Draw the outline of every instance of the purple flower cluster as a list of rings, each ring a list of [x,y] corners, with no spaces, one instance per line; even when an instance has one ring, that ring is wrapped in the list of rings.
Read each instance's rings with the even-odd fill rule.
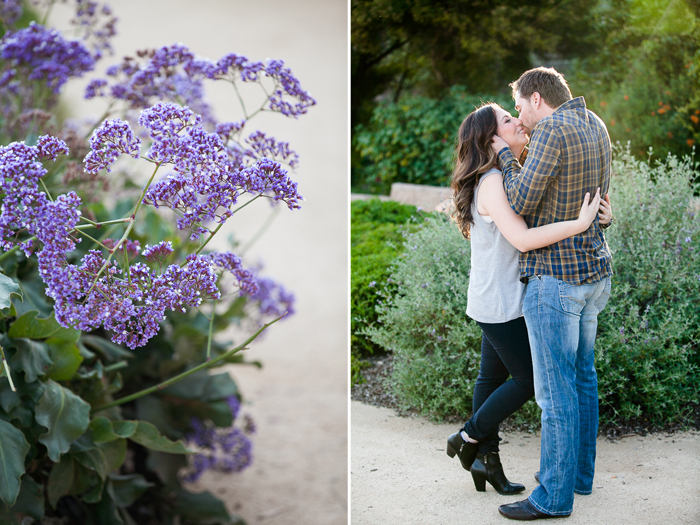
[[[140,153],[141,141],[134,134],[128,123],[119,119],[105,120],[102,125],[94,131],[90,139],[91,150],[84,159],[85,171],[96,175],[100,170],[105,169],[110,173],[112,165],[120,154],[127,154],[137,159]]]
[[[273,137],[267,137],[264,133],[257,131],[249,136],[246,141],[254,152],[254,156],[258,158],[265,157],[287,163],[291,168],[295,168],[298,164],[298,154],[289,148],[289,144],[285,142],[277,142]]]
[[[231,272],[236,279],[239,290],[241,295],[245,294],[252,295],[259,293],[259,289],[258,280],[253,271],[244,269],[241,258],[230,252],[213,252],[204,256],[215,266],[223,270]]]
[[[196,482],[206,470],[213,470],[227,472],[239,472],[249,466],[252,460],[252,442],[246,434],[254,432],[255,426],[247,415],[244,431],[233,426],[223,429],[218,429],[201,421],[197,418],[192,418],[190,425],[193,430],[185,438],[186,442],[199,448],[201,452],[194,454],[190,471],[182,478],[187,482]],[[240,408],[240,402],[236,396],[232,396],[226,399],[235,422]]]
[[[47,285],[47,294],[55,300],[56,319],[62,325],[88,331],[101,326],[114,332],[112,341],[118,344],[124,343],[132,349],[143,345],[158,332],[160,323],[168,310],[186,311],[186,307],[199,307],[205,299],[219,298],[220,293],[216,285],[217,277],[211,264],[201,256],[189,255],[185,266],[171,265],[160,275],[141,263],[131,264],[127,277],[114,261],[107,262],[99,251],[91,250],[83,259],[80,267],[53,258],[45,266],[40,255],[40,274]]]
[[[0,4],[0,21],[7,27],[12,26],[21,15],[23,11],[21,0],[3,0]]]
[[[269,105],[269,109],[273,111],[278,111],[286,116],[296,117],[307,112],[307,108],[316,104],[316,101],[305,91],[301,87],[300,83],[293,75],[290,69],[284,67],[284,62],[280,60],[270,60],[266,65],[265,70],[265,74],[275,80],[275,88],[270,97]]]
[[[172,165],[175,173],[151,185],[145,196],[145,203],[172,208],[180,217],[176,223],[180,230],[193,229],[192,238],[196,238],[207,231],[202,224],[207,221],[225,222],[233,213],[232,209],[242,194],[269,195],[274,201],[285,201],[290,209],[300,208],[299,202],[304,199],[297,193],[297,186],[277,162],[264,158],[247,167],[242,167],[240,159],[232,159],[219,133],[208,133],[202,128],[201,121],[189,108],[170,103],[159,103],[142,112],[139,122],[149,133],[153,142],[146,156],[152,161]],[[276,146],[279,151],[286,151],[286,146]]]
[[[276,317],[283,315],[286,311],[288,315],[294,314],[294,306],[295,298],[293,294],[284,289],[282,285],[275,283],[272,279],[257,277],[258,290],[250,295],[251,300],[258,302],[260,313],[264,315],[270,315]]]
[[[95,51],[95,58],[99,59],[103,51],[113,52],[109,40],[116,35],[116,31],[115,27],[117,18],[113,16],[111,8],[107,4],[101,5],[91,0],[76,0],[76,12],[71,23],[81,29],[83,40],[89,43]]]
[[[143,250],[142,255],[148,262],[157,262],[162,264],[167,257],[174,252],[171,241],[163,241],[153,246],[147,245],[145,249]]]
[[[41,136],[38,141],[40,147],[32,147],[16,142],[4,147],[0,147],[0,189],[5,196],[2,203],[0,214],[0,246],[5,250],[12,248],[20,235],[24,233],[38,238],[42,243],[55,246],[59,250],[65,252],[73,249],[75,244],[69,234],[79,220],[80,213],[77,208],[81,203],[74,191],[64,195],[51,202],[39,188],[39,179],[47,173],[38,159],[42,157],[54,158],[58,154],[67,150],[67,146],[62,141]],[[18,244],[28,257],[34,250],[33,242],[25,240]]]
[[[141,109],[149,107],[157,100],[181,100],[204,116],[205,122],[213,122],[210,108],[205,102],[201,75],[186,73],[187,65],[192,63],[195,58],[188,48],[179,43],[152,51],[141,51],[137,53],[137,58],[125,57],[121,64],[108,68],[107,75],[115,80],[107,92],[108,81],[102,79],[94,80],[87,88],[85,97],[89,99],[98,96],[107,96],[126,101],[132,109]]]
[[[69,78],[82,76],[82,74],[93,69],[95,60],[87,49],[78,40],[65,40],[57,30],[47,28],[32,22],[29,27],[12,32],[8,32],[0,42],[0,58],[8,62],[12,69],[6,70],[3,80],[6,84],[9,80],[6,75],[13,77],[21,72],[26,73],[29,80],[39,80],[44,82],[54,93],[58,93],[61,87]]]
[[[163,47],[155,51],[140,51],[137,59],[127,56],[120,65],[109,68],[106,75],[115,79],[109,92],[112,97],[127,101],[133,109],[149,107],[155,100],[183,101],[204,117],[205,122],[213,122],[208,105],[203,101],[203,79],[262,83],[264,79],[272,79],[273,85],[264,109],[281,113],[295,118],[317,103],[303,88],[289,68],[284,67],[284,61],[270,60],[265,63],[249,61],[245,56],[233,53],[226,55],[216,62],[198,58],[186,47],[180,44]],[[107,85],[101,82],[89,85],[86,97],[105,96],[105,91],[98,89]]]
[[[0,149],[0,189],[5,195],[0,212],[0,246],[6,250],[18,243],[27,255],[39,248],[29,241],[18,241],[19,237],[35,236],[41,245],[37,255],[40,274],[46,285],[46,294],[55,301],[56,320],[63,326],[91,330],[101,326],[114,332],[112,342],[125,344],[131,348],[142,346],[157,333],[166,311],[184,311],[189,307],[199,307],[205,299],[219,298],[217,267],[229,270],[239,279],[241,290],[256,291],[254,275],[243,268],[240,259],[233,254],[205,255],[190,254],[183,266],[172,264],[160,274],[141,263],[132,264],[125,270],[120,269],[115,260],[105,259],[100,251],[90,250],[78,265],[68,264],[66,254],[75,249],[74,231],[80,217],[80,200],[74,192],[61,195],[51,202],[39,188],[39,180],[46,172],[38,158],[55,159],[58,154],[67,152],[67,146],[60,140],[41,136],[35,148],[16,142]],[[104,242],[110,253],[123,249],[129,258],[137,257],[140,247],[139,242],[126,239],[120,244],[107,238]],[[172,252],[172,245],[166,241],[143,251],[147,261],[161,261]]]

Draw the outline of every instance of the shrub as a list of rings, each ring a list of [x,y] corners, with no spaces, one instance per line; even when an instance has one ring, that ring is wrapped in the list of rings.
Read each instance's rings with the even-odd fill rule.
[[[617,422],[642,417],[656,424],[682,422],[690,411],[689,404],[698,402],[700,318],[700,217],[691,182],[696,173],[691,159],[671,156],[653,166],[634,159],[629,150],[618,148],[614,159],[611,195],[616,223],[605,233],[613,253],[614,271],[612,294],[608,307],[599,318],[599,334],[596,349],[602,421]]]
[[[440,186],[448,186],[452,167],[453,152],[459,126],[468,113],[483,102],[494,101],[509,109],[513,106],[512,99],[501,96],[494,97],[467,94],[465,88],[456,85],[441,99],[434,99],[418,96],[403,97],[398,103],[388,103],[379,105],[375,108],[370,122],[366,127],[361,125],[354,130],[353,144],[360,156],[353,173],[352,187],[361,191],[377,194],[388,194],[393,181]]]
[[[404,408],[417,408],[424,414],[436,419],[468,414],[471,407],[471,394],[479,367],[481,331],[476,323],[465,316],[470,258],[469,244],[445,215],[434,214],[426,218],[422,226],[412,233],[407,233],[403,245],[406,251],[393,262],[388,282],[382,285],[378,321],[360,330],[374,342],[394,354],[394,370],[392,378],[392,387],[398,403]]]
[[[391,262],[400,251],[401,234],[400,229],[412,217],[416,217],[416,207],[391,201],[382,202],[378,199],[352,201],[351,206],[351,267],[351,330],[352,376],[353,383],[361,380],[359,359],[370,355],[381,349],[364,335],[356,333],[360,322],[373,322],[376,318],[375,305],[378,298],[379,283],[385,282],[389,274],[388,270]]]
[[[611,194],[616,223],[605,233],[613,253],[614,276],[611,297],[606,310],[600,315],[596,354],[602,422],[617,425],[641,419],[655,425],[683,423],[699,400],[697,385],[700,378],[700,241],[700,215],[690,182],[696,174],[692,159],[671,156],[653,166],[635,159],[628,149],[615,150]],[[437,420],[471,413],[471,396],[479,365],[480,329],[465,315],[469,268],[469,245],[446,217],[432,216],[416,231],[405,236],[403,253],[391,265],[389,283],[382,286],[378,321],[360,330],[381,347],[395,354],[395,366],[391,384],[398,402],[405,408],[415,408]],[[539,411],[532,401],[516,415],[516,422],[538,425]]]

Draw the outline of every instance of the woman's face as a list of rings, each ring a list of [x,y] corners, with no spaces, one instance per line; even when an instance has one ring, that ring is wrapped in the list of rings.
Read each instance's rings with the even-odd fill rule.
[[[512,150],[521,150],[528,143],[529,138],[521,120],[511,116],[511,114],[499,107],[494,107],[498,123],[497,134],[509,145]]]

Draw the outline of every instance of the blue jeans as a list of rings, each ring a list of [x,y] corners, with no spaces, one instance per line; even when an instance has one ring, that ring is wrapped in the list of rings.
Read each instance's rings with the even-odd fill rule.
[[[606,306],[610,292],[610,276],[593,284],[572,285],[550,276],[539,276],[529,278],[524,301],[524,314],[527,324],[531,347],[536,400],[542,411],[541,455],[539,476],[540,484],[529,497],[531,504],[541,512],[554,515],[566,515],[572,513],[574,493],[588,494],[592,493],[598,425],[598,404],[597,377],[594,364],[594,345],[597,328],[597,316]]]

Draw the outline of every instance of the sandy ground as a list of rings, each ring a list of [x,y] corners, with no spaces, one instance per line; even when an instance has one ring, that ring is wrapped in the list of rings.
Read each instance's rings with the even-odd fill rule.
[[[119,19],[114,57],[103,60],[101,70],[139,49],[182,42],[198,55],[215,60],[232,51],[254,60],[282,59],[319,103],[297,121],[276,114],[257,117],[250,125],[286,142],[300,155],[300,165],[293,177],[306,200],[301,211],[281,210],[263,238],[246,253],[248,262],[264,261],[266,274],[294,291],[297,315],[274,326],[248,350],[248,359],[262,361],[264,369],[236,365],[230,369],[245,398],[244,411],[253,415],[258,429],[254,439],[254,463],[248,470],[234,475],[205,474],[194,490],[211,490],[250,525],[269,524],[335,525],[348,522],[348,219],[349,215],[348,120],[348,3],[344,0],[258,0],[254,2],[238,0],[113,0],[109,2]],[[264,202],[246,209],[218,235],[216,248],[227,248],[226,240],[232,233],[244,246],[269,216],[269,208]],[[88,79],[73,82],[64,97],[74,115],[99,116],[105,108],[103,101],[85,102],[81,96]],[[238,120],[237,103],[231,89],[215,87],[209,98],[220,120]],[[51,20],[58,25],[65,16],[58,5]]]
[[[434,424],[423,418],[405,418],[396,416],[393,410],[351,401],[351,521],[353,525],[455,524],[459,523],[484,525],[514,523],[499,515],[498,505],[523,500],[537,486],[533,476],[539,468],[540,434],[507,433],[502,435],[501,457],[505,472],[510,480],[527,486],[523,495],[501,496],[488,483],[486,493],[476,493],[470,474],[461,467],[457,458],[451,459],[445,453],[446,438],[457,429],[455,425]],[[644,437],[635,435],[615,441],[598,438],[594,492],[588,496],[576,496],[573,514],[563,522],[569,525],[643,525],[700,524],[700,432],[688,432],[671,435],[653,433]]]

